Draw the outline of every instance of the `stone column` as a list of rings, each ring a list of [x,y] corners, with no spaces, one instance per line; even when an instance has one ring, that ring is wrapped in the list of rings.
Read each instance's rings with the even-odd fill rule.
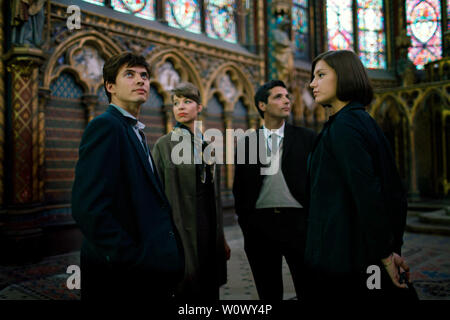
[[[260,117],[259,114],[253,113],[248,115],[248,122],[249,128],[251,128],[257,130],[259,126],[259,121]]]
[[[163,110],[165,117],[165,127],[166,133],[169,133],[173,128],[173,119],[172,104],[167,104],[163,106]]]
[[[225,137],[225,160],[226,176],[226,185],[227,189],[232,189],[233,181],[233,165],[226,163],[232,163],[232,160],[230,160],[226,161],[229,156],[228,152],[226,152],[228,150],[234,150],[233,138],[227,134],[227,129],[232,129],[232,125],[233,113],[232,111],[224,111],[224,125],[225,133],[224,131]]]
[[[39,105],[38,96],[38,76],[39,66],[43,63],[44,59],[41,49],[21,47],[15,47],[7,53],[6,58],[8,71],[11,75],[11,99],[12,117],[11,121],[12,137],[12,165],[11,186],[13,191],[10,203],[14,205],[26,205],[37,202],[39,199],[38,184],[38,150],[37,146],[38,136],[38,111]]]
[[[45,108],[50,98],[51,90],[47,88],[39,88],[39,98],[38,121],[38,168],[38,181],[39,202],[45,202],[44,189],[45,169],[44,165],[45,157]]]
[[[40,49],[27,47],[14,47],[3,57],[7,64],[7,70],[10,75],[10,84],[11,100],[7,107],[11,110],[6,114],[12,118],[7,120],[11,123],[9,135],[10,146],[8,150],[7,169],[9,171],[7,184],[9,193],[6,199],[6,212],[3,218],[4,224],[2,235],[3,239],[1,245],[2,259],[9,261],[29,261],[39,258],[40,252],[40,240],[42,236],[42,230],[38,215],[43,209],[43,146],[43,112],[39,113],[39,101],[38,78],[39,68],[45,59],[43,53]]]

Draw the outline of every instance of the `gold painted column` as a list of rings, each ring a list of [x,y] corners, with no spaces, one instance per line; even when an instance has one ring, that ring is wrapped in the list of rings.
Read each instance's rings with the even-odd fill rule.
[[[39,201],[42,202],[45,200],[44,191],[45,167],[44,168],[45,154],[45,108],[49,100],[50,100],[51,90],[47,88],[39,88],[39,98],[38,121],[38,149],[39,147],[38,156],[38,167]]]
[[[96,107],[98,103],[98,97],[97,95],[85,94],[84,96],[83,94],[82,100],[85,107],[86,113],[87,122],[89,123],[95,116],[95,113]]]
[[[260,117],[259,114],[253,113],[249,113],[248,118],[248,122],[249,128],[257,130],[259,126],[259,121]]]
[[[228,146],[233,143],[233,137],[228,134],[227,129],[232,129],[232,125],[233,113],[232,111],[224,111],[225,143],[226,149],[224,150],[234,150],[234,145]],[[225,153],[226,177],[226,186],[228,190],[232,189],[233,183],[233,165],[231,164],[226,164],[228,163],[232,163],[233,159],[228,160],[227,162],[228,153]]]
[[[39,200],[39,178],[38,174],[39,156],[38,137],[39,139],[38,114],[39,103],[38,94],[38,76],[39,66],[44,62],[44,57],[43,53],[40,49],[23,47],[14,47],[9,51],[5,57],[7,64],[8,71],[11,75],[11,102],[12,114],[11,124],[12,136],[12,159],[11,178],[10,185],[12,189],[12,193],[8,203],[14,206],[26,206],[36,204]]]
[[[173,130],[173,119],[172,104],[168,104],[163,106],[163,110],[165,117],[164,116],[165,122],[165,132],[168,133]]]

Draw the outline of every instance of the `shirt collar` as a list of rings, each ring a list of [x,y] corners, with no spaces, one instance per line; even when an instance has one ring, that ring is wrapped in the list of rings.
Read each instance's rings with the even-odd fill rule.
[[[137,118],[124,109],[116,105],[111,103],[111,106],[115,107],[124,117],[132,119],[135,121],[134,127],[139,130],[144,130],[145,126],[142,122],[138,121]]]
[[[279,137],[284,138],[285,122],[285,120],[280,128],[276,129],[274,129],[270,130],[263,125],[264,135],[267,140],[271,134],[274,133],[279,136]]]

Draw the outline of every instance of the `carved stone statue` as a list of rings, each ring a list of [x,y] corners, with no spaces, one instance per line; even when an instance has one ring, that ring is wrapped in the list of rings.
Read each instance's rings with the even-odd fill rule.
[[[273,41],[275,65],[277,76],[277,78],[283,81],[288,86],[290,86],[293,74],[294,68],[294,45],[290,39],[289,34],[289,29],[291,26],[288,20],[284,20],[278,25],[277,29],[273,30]]]
[[[12,44],[22,46],[26,45],[34,47],[40,47],[42,40],[42,36],[45,18],[44,11],[44,5],[47,0],[11,0],[12,17],[11,21],[12,29]]]

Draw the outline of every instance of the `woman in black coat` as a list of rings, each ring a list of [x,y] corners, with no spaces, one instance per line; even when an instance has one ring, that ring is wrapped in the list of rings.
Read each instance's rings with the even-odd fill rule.
[[[373,98],[373,90],[364,67],[358,57],[352,51],[341,50],[324,52],[313,61],[310,87],[312,88],[315,101],[330,110],[331,115],[317,139],[308,166],[310,196],[307,241],[305,256],[309,297],[326,296],[337,298],[388,297],[401,292],[397,288],[405,288],[407,284],[401,283],[400,275],[404,270],[405,276],[409,279],[409,268],[400,255],[407,208],[406,197],[389,145],[381,130],[374,120],[365,110]]]

